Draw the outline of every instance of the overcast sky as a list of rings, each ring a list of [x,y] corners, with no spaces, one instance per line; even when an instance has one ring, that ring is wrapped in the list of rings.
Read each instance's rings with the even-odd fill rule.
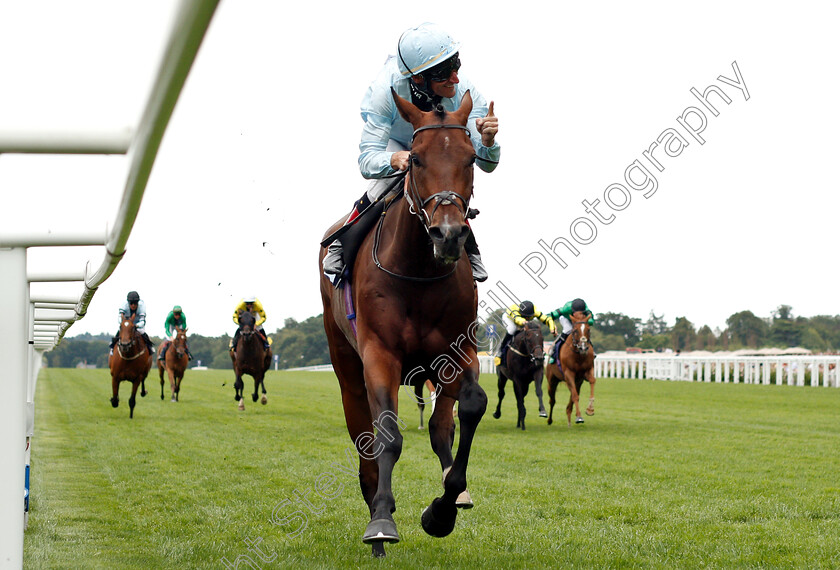
[[[596,312],[614,311],[645,319],[652,310],[672,324],[677,317],[723,329],[730,314],[747,309],[764,318],[782,303],[792,305],[795,315],[840,314],[836,249],[840,200],[836,167],[840,151],[837,10],[828,3],[802,2],[779,9],[775,3],[659,2],[450,4],[424,13],[420,5],[383,2],[321,4],[222,0],[168,127],[124,259],[94,297],[87,315],[67,335],[116,331],[116,312],[129,290],[137,290],[148,305],[148,332],[161,336],[165,316],[175,303],[184,307],[192,333],[214,336],[233,332],[232,309],[243,295],[254,294],[265,304],[270,332],[290,317],[301,320],[322,312],[318,290],[317,245],[326,228],[348,210],[366,186],[357,169],[361,97],[405,28],[427,20],[438,22],[461,42],[462,71],[496,107],[503,163],[490,175],[477,170],[473,206],[482,211],[473,225],[491,279],[479,288],[488,309],[507,299],[504,289],[546,311],[582,296]],[[169,1],[4,3],[0,9],[0,129],[54,127],[122,127],[138,121],[173,13]],[[5,230],[99,229],[113,223],[125,179],[126,157],[0,156],[0,196]],[[100,247],[29,251],[29,266],[35,270],[98,268],[105,254]],[[624,171],[637,160],[656,178],[656,191],[631,189]],[[708,95],[717,117],[689,91],[704,92],[713,84],[732,101]],[[663,137],[671,142],[672,157],[650,146]],[[81,292],[80,284],[49,285],[49,291]],[[539,242],[555,248],[567,267],[563,269]],[[579,253],[575,256],[556,239],[567,239]]]

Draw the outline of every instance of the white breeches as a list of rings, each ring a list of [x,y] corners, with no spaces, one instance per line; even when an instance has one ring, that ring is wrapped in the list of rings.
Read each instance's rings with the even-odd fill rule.
[[[562,334],[569,334],[572,330],[573,327],[571,322],[566,316],[560,315],[558,320],[562,328]]]

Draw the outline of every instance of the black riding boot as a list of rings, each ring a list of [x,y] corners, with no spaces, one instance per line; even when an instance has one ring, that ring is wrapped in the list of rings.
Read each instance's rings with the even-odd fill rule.
[[[146,344],[150,354],[154,353],[154,345],[151,340],[147,333],[143,332],[145,333],[142,333],[143,340],[144,340]]]
[[[332,279],[335,285],[344,271],[343,246],[339,238],[337,239],[328,246],[327,254],[323,260],[322,265],[324,273]],[[355,223],[359,217],[371,203],[366,192],[356,201],[350,214],[344,224],[344,226]]]
[[[504,363],[504,358],[508,347],[513,337],[511,334],[506,332],[501,343],[500,344],[499,349],[497,355],[498,360],[499,358],[499,363]]]
[[[161,347],[160,352],[159,350],[158,360],[161,361],[165,360],[165,353],[168,347],[168,343],[164,343]]]
[[[489,277],[481,259],[476,239],[472,230],[471,229],[464,244],[471,266],[475,282],[484,282]]]

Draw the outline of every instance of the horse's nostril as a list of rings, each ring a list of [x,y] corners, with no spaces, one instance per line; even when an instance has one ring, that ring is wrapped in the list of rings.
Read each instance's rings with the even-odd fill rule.
[[[429,234],[432,240],[436,242],[440,242],[444,240],[444,232],[440,227],[436,226],[429,227]]]
[[[465,240],[468,236],[470,232],[470,227],[467,225],[462,225],[461,228],[460,235],[460,239],[461,239]]]

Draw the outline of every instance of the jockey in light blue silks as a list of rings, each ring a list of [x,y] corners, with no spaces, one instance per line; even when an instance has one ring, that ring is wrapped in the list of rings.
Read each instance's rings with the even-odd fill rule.
[[[361,104],[361,116],[364,122],[360,145],[359,165],[362,177],[373,180],[365,193],[356,203],[344,225],[356,222],[360,214],[372,203],[380,199],[392,181],[387,178],[407,170],[414,128],[400,116],[391,92],[392,87],[403,99],[409,100],[423,111],[431,111],[440,104],[448,113],[457,110],[465,93],[469,90],[473,103],[467,126],[478,159],[476,163],[484,172],[492,172],[500,159],[500,146],[495,141],[499,121],[493,114],[493,102],[489,104],[468,79],[460,76],[459,44],[437,25],[425,23],[405,31],[398,41],[397,54],[388,57],[384,66],[365,94]],[[341,242],[337,240],[330,244],[322,265],[325,275],[337,284],[344,270]],[[465,245],[476,282],[487,280],[487,273],[481,261],[476,241],[471,231]]]
[[[139,332],[146,343],[150,354],[154,352],[154,345],[145,330],[146,309],[144,301],[141,300],[139,294],[135,291],[130,291],[127,296],[126,302],[120,307],[119,312],[120,326],[122,323],[123,318],[128,318],[134,323],[135,329]],[[113,348],[119,338],[119,333],[113,337],[109,347],[113,354]]]

